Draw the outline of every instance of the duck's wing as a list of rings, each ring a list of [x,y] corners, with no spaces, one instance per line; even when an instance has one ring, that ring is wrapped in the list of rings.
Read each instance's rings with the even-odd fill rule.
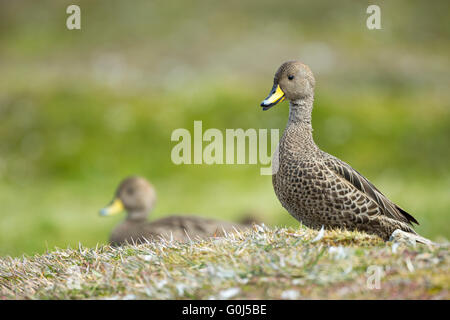
[[[191,216],[183,216],[182,219],[185,226],[194,233],[202,236],[210,237],[215,235],[219,236],[223,236],[223,231],[227,232],[231,232],[242,229],[248,227],[241,224],[225,221],[208,218],[203,217]]]
[[[151,223],[145,222],[134,222],[125,220],[115,228],[111,234],[110,239],[110,244],[113,246],[119,246],[123,245],[127,243],[131,244],[138,243],[142,243],[153,240],[158,238],[159,234],[158,230],[153,227]]]
[[[203,238],[207,238],[215,236],[223,236],[223,231],[230,232],[238,229],[245,228],[242,225],[224,221],[195,216],[168,216],[170,217],[163,218],[150,223],[155,230],[156,228],[161,232],[169,233],[170,232],[174,234],[175,238],[187,238],[187,235],[193,239],[197,237]]]
[[[147,235],[157,239],[161,237],[168,239],[173,239],[177,241],[185,241],[189,240],[186,233],[186,227],[180,217],[174,216],[171,216],[163,218],[154,221],[148,222],[142,225],[143,233]]]
[[[375,187],[372,183],[356,170],[343,161],[333,156],[323,152],[325,164],[328,168],[340,177],[351,183],[354,187],[362,192],[375,201],[382,210],[382,213],[388,217],[396,220],[410,224],[414,223],[419,224],[417,220],[414,217],[391,201]]]

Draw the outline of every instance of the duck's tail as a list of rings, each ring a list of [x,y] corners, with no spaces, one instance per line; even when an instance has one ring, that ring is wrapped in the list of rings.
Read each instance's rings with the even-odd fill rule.
[[[419,243],[430,246],[438,246],[438,244],[424,237],[423,237],[416,233],[406,232],[399,229],[396,229],[392,234],[389,240],[389,241],[400,242],[406,242],[414,245],[417,243]]]
[[[246,214],[246,215],[242,217],[239,221],[240,224],[248,226],[252,226],[254,224],[261,224],[262,222],[262,221],[254,216],[255,215],[250,214]]]

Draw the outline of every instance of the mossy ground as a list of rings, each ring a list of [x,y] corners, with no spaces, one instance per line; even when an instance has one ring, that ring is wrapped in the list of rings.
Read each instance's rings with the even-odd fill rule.
[[[361,233],[344,231],[327,231],[321,236],[319,232],[303,228],[270,228],[263,226],[255,226],[251,230],[205,241],[193,241],[189,243],[179,243],[164,239],[160,241],[141,245],[113,248],[105,246],[95,248],[57,249],[45,254],[18,258],[6,257],[0,259],[0,299],[321,299],[449,299],[450,275],[449,270],[450,258],[448,244],[443,244],[433,248],[420,245],[414,246],[390,242],[385,243],[376,237]],[[374,268],[382,269],[378,290],[372,277]]]

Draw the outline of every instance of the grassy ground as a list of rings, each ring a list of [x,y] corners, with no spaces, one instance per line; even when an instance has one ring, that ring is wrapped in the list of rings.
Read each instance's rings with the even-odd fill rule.
[[[377,238],[359,233],[332,231],[323,233],[303,228],[269,228],[262,226],[254,226],[253,230],[230,234],[225,238],[188,243],[177,243],[166,240],[137,246],[128,246],[116,249],[109,247],[88,248],[81,246],[74,249],[55,249],[42,255],[0,258],[0,298],[5,299],[243,299],[353,299],[450,299],[450,258],[448,244],[433,248],[395,243],[384,243]],[[379,287],[371,279],[373,267],[381,269]]]

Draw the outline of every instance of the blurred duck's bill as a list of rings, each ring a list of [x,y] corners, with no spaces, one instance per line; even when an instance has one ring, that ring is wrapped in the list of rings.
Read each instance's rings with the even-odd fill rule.
[[[124,207],[122,201],[116,197],[110,205],[100,210],[100,212],[99,212],[101,216],[109,216],[117,214],[123,211],[124,209]]]
[[[275,84],[272,89],[268,97],[261,103],[261,107],[263,107],[263,111],[265,111],[272,107],[278,103],[283,101],[285,99],[285,95],[283,91],[281,89],[279,85]]]

